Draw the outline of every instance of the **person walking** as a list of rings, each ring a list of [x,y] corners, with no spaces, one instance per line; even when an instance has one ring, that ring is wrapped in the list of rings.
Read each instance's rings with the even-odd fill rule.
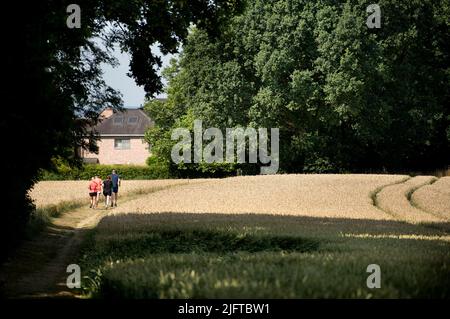
[[[120,177],[119,176],[116,172],[116,170],[112,170],[111,180],[112,182],[112,198],[111,207],[113,207],[113,206],[117,207],[118,192],[121,181]]]
[[[90,208],[91,208],[95,209],[97,201],[97,184],[94,179],[94,177],[92,177],[88,187],[90,199]]]
[[[94,179],[95,182],[97,186],[96,189],[97,194],[96,199],[96,205],[97,207],[99,202],[100,196],[100,195],[102,192],[102,183],[103,185],[102,179],[98,176],[96,175]]]
[[[107,210],[110,204],[112,192],[112,185],[111,176],[107,176],[106,180],[103,183],[103,194],[105,197],[105,207]]]

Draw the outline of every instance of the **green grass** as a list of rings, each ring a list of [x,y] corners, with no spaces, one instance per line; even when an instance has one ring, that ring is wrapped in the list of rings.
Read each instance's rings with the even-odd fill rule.
[[[85,201],[81,201],[64,201],[57,204],[48,205],[43,207],[36,208],[30,217],[26,229],[25,234],[25,238],[30,239],[35,237],[48,226],[51,224],[53,218],[58,218],[63,214],[70,211],[77,209],[85,205]]]
[[[400,222],[262,215],[188,214],[132,214],[106,217],[90,235],[82,250],[80,261],[85,278],[83,284],[85,293],[92,297],[117,298],[421,298],[450,297],[450,243],[439,236],[449,236],[441,230],[422,225],[412,225]],[[378,264],[381,268],[381,289],[368,289],[365,283],[369,274],[365,270],[369,264]]]

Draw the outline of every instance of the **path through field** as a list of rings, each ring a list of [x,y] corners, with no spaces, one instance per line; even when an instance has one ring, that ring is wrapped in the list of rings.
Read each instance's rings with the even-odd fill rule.
[[[96,225],[101,217],[105,215],[106,211],[102,209],[96,210],[82,208],[66,214],[60,218],[55,219],[54,223],[45,231],[32,241],[25,242],[20,248],[15,256],[3,267],[2,272],[1,279],[4,283],[5,297],[15,298],[74,297],[70,290],[66,288],[65,279],[67,275],[65,272],[68,265],[76,262],[73,259],[83,238],[86,231]]]
[[[123,219],[106,218],[101,223],[101,228],[118,229],[132,229],[143,225],[129,225],[136,222],[136,215],[145,214],[176,213],[187,215],[207,214],[212,218],[226,214],[238,215],[251,214],[302,216],[314,218],[383,221],[399,221],[415,224],[440,225],[430,229],[430,235],[449,242],[448,223],[450,219],[450,177],[437,178],[424,176],[412,177],[397,175],[276,175],[274,176],[253,176],[205,180],[188,183],[173,183],[165,188],[156,188],[151,192],[128,197],[122,200],[119,207],[108,211],[103,209],[93,210],[85,207],[69,212],[54,220],[53,225],[33,240],[25,242],[14,257],[6,264],[2,266],[0,278],[5,296],[12,298],[23,297],[76,297],[65,285],[66,271],[67,265],[74,263],[78,250],[88,229],[95,227],[104,216],[123,216]],[[133,219],[126,219],[128,212],[134,215]],[[143,217],[142,224],[147,220]]]
[[[67,274],[66,269],[68,265],[76,262],[75,258],[87,231],[95,227],[101,218],[111,211],[104,208],[102,203],[94,210],[87,207],[87,200],[86,204],[57,218],[53,219],[52,224],[35,238],[24,242],[13,257],[1,266],[0,279],[0,294],[8,298],[44,298],[48,297],[67,298],[76,297],[66,285]],[[65,181],[63,182],[44,182],[37,186],[34,192],[34,200],[39,204],[55,205],[61,202],[71,200],[77,203],[85,194],[85,181]],[[136,197],[163,189],[191,183],[201,183],[202,180],[191,181],[177,180],[155,181],[128,181],[119,203],[126,207],[129,201]],[[55,193],[60,196],[53,197],[50,195]],[[133,191],[138,193],[133,195]]]

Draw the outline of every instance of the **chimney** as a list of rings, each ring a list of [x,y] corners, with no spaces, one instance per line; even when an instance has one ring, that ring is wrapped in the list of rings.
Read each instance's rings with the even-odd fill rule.
[[[110,107],[106,108],[101,112],[99,117],[100,117],[101,120],[106,119],[113,115],[113,111],[112,108],[108,108]]]

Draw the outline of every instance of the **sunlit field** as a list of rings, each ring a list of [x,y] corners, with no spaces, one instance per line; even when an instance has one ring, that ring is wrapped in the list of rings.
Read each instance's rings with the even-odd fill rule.
[[[447,211],[449,207],[448,178],[416,177],[385,175],[279,175],[271,176],[238,177],[180,186],[141,196],[110,212],[88,236],[79,258],[83,269],[89,269],[83,283],[83,294],[92,297],[157,298],[306,298],[328,297],[347,298],[448,297],[450,293],[450,237]],[[369,289],[366,282],[369,275],[366,268],[372,264],[379,265],[381,270],[381,288]],[[427,203],[425,194],[416,198],[415,193],[428,185],[435,186],[426,192],[434,192],[434,205]],[[425,210],[411,202],[411,197],[432,210]]]
[[[88,197],[88,181],[41,181],[35,185],[30,194],[34,201],[37,207],[44,207],[50,205],[56,205],[65,202],[76,202],[85,201]],[[185,180],[169,180],[126,180],[121,183],[120,195],[131,195],[169,186],[192,182],[197,182],[194,180],[189,181]]]

